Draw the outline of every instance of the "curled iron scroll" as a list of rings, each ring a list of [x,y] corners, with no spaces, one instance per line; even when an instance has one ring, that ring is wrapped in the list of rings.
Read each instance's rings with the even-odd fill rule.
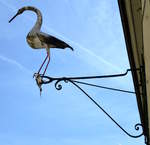
[[[55,87],[57,90],[61,90],[62,88],[62,86],[61,81],[64,81],[62,80],[57,80],[55,83]]]

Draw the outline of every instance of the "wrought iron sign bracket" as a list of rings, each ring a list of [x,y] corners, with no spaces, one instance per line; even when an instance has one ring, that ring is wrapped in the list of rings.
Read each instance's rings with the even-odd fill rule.
[[[133,135],[129,133],[120,125],[119,124],[114,118],[110,115],[90,96],[79,84],[87,85],[88,86],[92,86],[94,87],[106,89],[116,91],[120,91],[126,93],[136,93],[132,91],[130,91],[119,89],[103,86],[98,85],[90,83],[88,83],[84,81],[81,80],[85,80],[94,79],[111,78],[122,77],[126,76],[129,72],[129,71],[133,71],[131,69],[127,69],[125,73],[109,75],[93,76],[75,77],[53,77],[45,76],[38,74],[34,74],[36,82],[40,89],[40,93],[42,90],[42,85],[47,84],[54,82],[55,87],[57,90],[61,90],[62,89],[62,85],[61,83],[62,81],[66,83],[70,83],[78,89],[90,99],[98,108],[114,122],[125,134],[133,138],[138,138],[142,136],[143,134],[143,127],[142,124],[138,123],[134,126],[134,127],[137,132],[140,128],[141,126],[142,132],[142,133],[141,133],[137,135]],[[141,68],[139,68],[135,70],[140,72]]]

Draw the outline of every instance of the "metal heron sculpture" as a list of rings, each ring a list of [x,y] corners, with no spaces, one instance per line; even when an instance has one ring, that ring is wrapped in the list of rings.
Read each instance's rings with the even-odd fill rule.
[[[31,48],[36,49],[45,48],[47,52],[47,55],[39,69],[37,75],[35,76],[38,76],[41,70],[47,59],[48,59],[48,61],[44,71],[43,74],[44,75],[48,67],[50,60],[50,48],[57,48],[64,49],[68,47],[69,48],[72,50],[74,49],[69,45],[63,41],[58,39],[59,38],[55,38],[55,37],[48,34],[40,31],[42,23],[42,16],[41,12],[37,8],[30,6],[25,6],[18,10],[18,11],[9,21],[9,23],[19,15],[23,13],[23,12],[27,10],[35,12],[37,16],[37,20],[35,24],[31,30],[28,34],[26,38],[28,43]]]

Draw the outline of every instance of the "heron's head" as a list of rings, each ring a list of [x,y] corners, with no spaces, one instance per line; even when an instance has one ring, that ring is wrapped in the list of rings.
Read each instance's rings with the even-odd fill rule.
[[[19,15],[23,13],[23,12],[29,8],[26,7],[22,7],[24,8],[19,9],[17,13],[9,20],[9,23]]]

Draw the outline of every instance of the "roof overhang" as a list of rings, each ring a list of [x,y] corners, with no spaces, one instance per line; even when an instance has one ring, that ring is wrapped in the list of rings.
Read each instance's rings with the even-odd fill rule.
[[[137,102],[140,116],[141,122],[143,126],[143,131],[145,136],[149,143],[149,133],[148,118],[147,95],[146,91],[145,70],[145,59],[144,55],[143,38],[143,5],[141,1],[142,0],[118,0],[119,7],[124,33],[127,49],[130,65],[132,72],[133,79]]]

